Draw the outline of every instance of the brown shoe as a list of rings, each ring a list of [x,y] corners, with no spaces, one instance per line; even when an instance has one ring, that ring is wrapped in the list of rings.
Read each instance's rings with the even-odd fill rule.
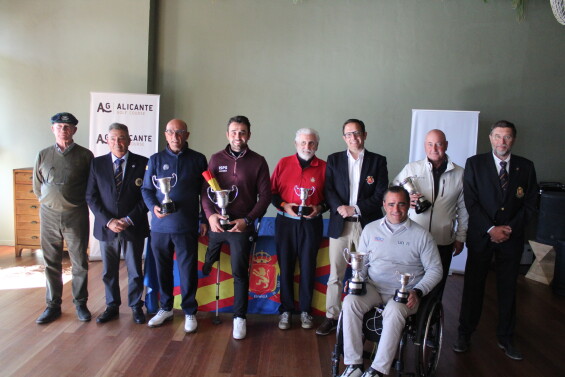
[[[317,328],[316,333],[318,335],[324,335],[324,336],[329,334],[336,329],[338,321],[334,319],[329,318],[325,318],[324,322]]]

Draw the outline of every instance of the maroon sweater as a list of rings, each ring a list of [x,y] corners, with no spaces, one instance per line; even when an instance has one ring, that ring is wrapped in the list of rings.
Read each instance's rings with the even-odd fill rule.
[[[211,157],[207,168],[214,175],[222,189],[231,189],[232,185],[237,186],[239,192],[236,199],[228,205],[227,211],[232,220],[245,217],[254,220],[264,215],[271,201],[270,177],[268,165],[264,157],[252,151],[248,148],[237,157],[231,154],[228,146]],[[206,191],[209,185],[205,182],[202,193],[202,204],[207,220],[213,213],[220,213],[220,209],[210,201]],[[232,193],[229,198],[234,198]]]

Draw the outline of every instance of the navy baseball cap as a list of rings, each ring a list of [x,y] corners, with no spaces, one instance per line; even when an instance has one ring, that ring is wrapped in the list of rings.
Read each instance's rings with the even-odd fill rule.
[[[54,115],[51,119],[51,123],[65,123],[73,125],[77,125],[79,121],[77,120],[75,116],[70,113],[66,112],[61,112],[63,113],[58,113]]]

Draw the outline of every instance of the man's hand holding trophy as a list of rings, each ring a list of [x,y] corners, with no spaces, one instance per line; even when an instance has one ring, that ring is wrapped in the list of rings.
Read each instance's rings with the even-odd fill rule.
[[[219,219],[220,227],[225,231],[230,230],[235,225],[231,223],[227,210],[228,205],[236,199],[238,195],[238,186],[232,185],[231,189],[227,190],[226,189],[222,190],[216,179],[210,171],[204,171],[202,174],[209,185],[207,192],[210,201],[212,201],[220,210],[220,221]],[[232,199],[230,201],[230,193],[235,192]]]

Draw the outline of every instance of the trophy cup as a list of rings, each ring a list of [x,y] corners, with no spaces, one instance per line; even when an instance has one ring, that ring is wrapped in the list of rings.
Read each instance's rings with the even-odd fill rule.
[[[366,278],[362,276],[362,272],[364,267],[369,263],[364,260],[370,253],[370,251],[366,253],[360,252],[350,252],[348,248],[343,249],[343,256],[347,263],[351,266],[352,272],[352,277],[348,281],[348,294],[357,295],[362,295],[366,293]]]
[[[177,175],[173,172],[172,177],[156,178],[156,174],[152,176],[152,182],[156,189],[159,189],[164,196],[164,198],[160,206],[161,208],[159,212],[162,214],[167,214],[175,212],[176,208],[174,202],[170,199],[169,194],[172,188],[176,185],[177,181]],[[171,185],[171,182],[174,178],[174,184]]]
[[[312,196],[315,191],[315,187],[307,188],[300,188],[296,185],[294,188],[295,193],[301,200],[301,204],[298,206],[293,206],[292,208],[295,213],[300,217],[309,215],[313,212],[312,208],[306,205],[306,201],[308,197]]]
[[[410,195],[419,193],[417,186],[411,177],[408,177],[399,183],[403,188],[407,190]],[[426,199],[422,196],[418,198],[415,207],[415,211],[417,215],[424,212],[431,207],[431,202]]]
[[[406,287],[409,284],[414,280],[415,276],[415,275],[408,273],[402,273],[397,272],[397,274],[401,276],[400,277],[401,288],[396,290],[394,297],[394,301],[405,304],[408,302],[409,292]]]
[[[228,204],[234,201],[238,195],[238,187],[232,184],[232,188],[228,190],[213,190],[212,187],[208,187],[207,192],[209,199],[216,205],[220,208],[221,215],[227,219],[221,219],[220,222],[221,227],[225,230],[230,230],[233,226],[233,224],[229,224],[230,220],[226,210]],[[231,200],[229,198],[230,194],[235,191],[235,194]],[[215,200],[212,198],[211,193],[215,194]]]

